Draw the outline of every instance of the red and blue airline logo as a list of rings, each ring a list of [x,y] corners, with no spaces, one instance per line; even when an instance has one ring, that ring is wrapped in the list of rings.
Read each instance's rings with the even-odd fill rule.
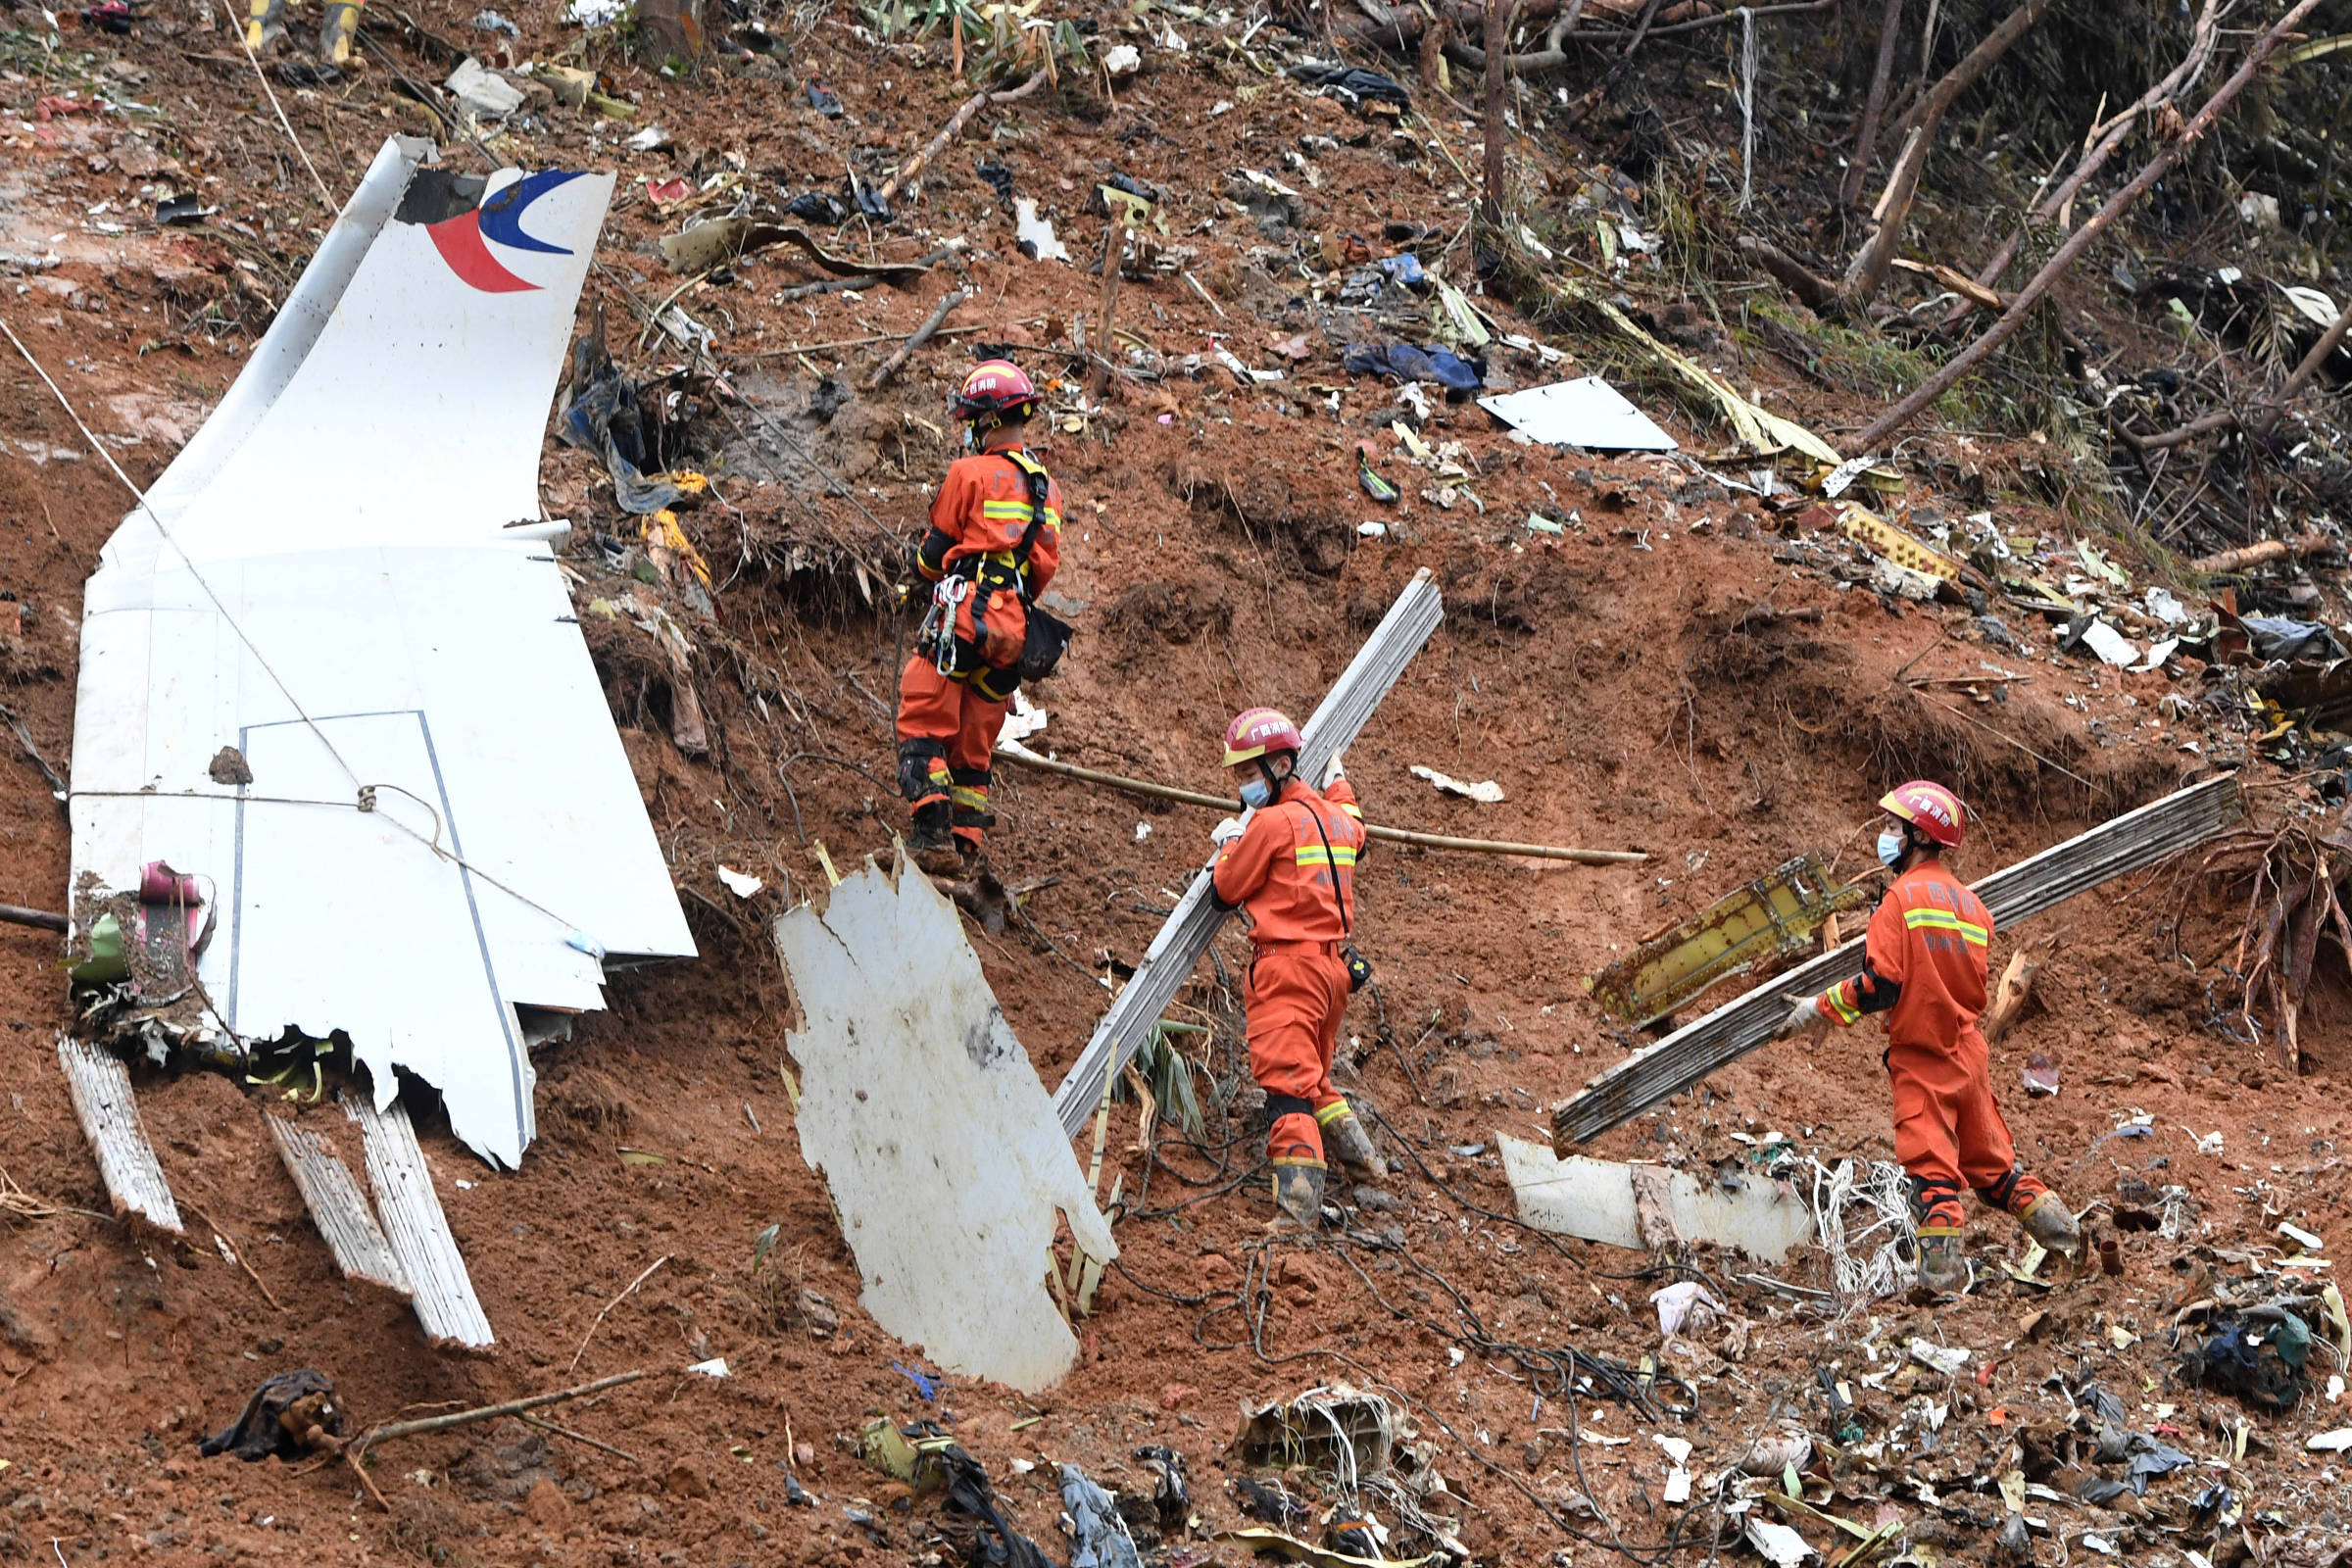
[[[541,196],[580,176],[579,172],[549,171],[528,174],[489,196],[477,209],[424,226],[436,249],[458,278],[476,290],[494,293],[532,291],[540,287],[509,270],[490,249],[491,242],[513,250],[569,256],[573,251],[533,237],[520,227],[524,213]]]

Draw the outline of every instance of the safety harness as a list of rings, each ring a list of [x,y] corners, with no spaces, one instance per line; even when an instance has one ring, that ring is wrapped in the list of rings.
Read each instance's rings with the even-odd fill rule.
[[[1068,625],[1033,606],[1028,566],[1048,517],[1051,479],[1047,468],[1021,449],[1004,449],[997,454],[1012,463],[1023,479],[1031,514],[1020,540],[1010,552],[968,556],[935,585],[932,606],[917,634],[918,647],[929,650],[935,668],[948,679],[981,679],[985,694],[993,698],[1008,698],[1021,679],[1043,679],[1052,673],[1072,633]],[[999,672],[981,662],[980,652],[987,644],[986,608],[997,593],[1014,592],[1024,607],[1027,630],[1011,682],[1000,692],[985,676]],[[972,638],[967,645],[956,636],[956,609],[969,599],[972,603]]]

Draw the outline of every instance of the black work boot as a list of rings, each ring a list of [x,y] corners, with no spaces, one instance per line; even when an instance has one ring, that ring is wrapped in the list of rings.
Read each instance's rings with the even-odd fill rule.
[[[959,875],[963,864],[963,856],[949,827],[950,806],[946,799],[938,799],[914,808],[912,830],[905,842],[907,855],[925,874],[952,877]]]

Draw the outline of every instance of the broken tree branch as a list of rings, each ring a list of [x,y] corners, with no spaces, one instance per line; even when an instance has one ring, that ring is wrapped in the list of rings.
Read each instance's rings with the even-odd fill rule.
[[[2115,220],[2152,187],[2215,122],[2222,112],[2255,76],[2285,34],[2317,6],[2320,0],[2299,0],[2252,45],[2238,70],[2202,106],[2175,139],[2169,140],[2132,181],[2122,188],[2056,252],[1990,327],[1852,440],[1852,450],[1871,452],[1907,424],[2014,333],[2051,286]]]
[[[576,1369],[586,1350],[593,1336],[608,1314],[657,1271],[670,1260],[671,1254],[664,1254],[659,1257],[600,1310],[566,1369],[567,1374]]]
[[[1649,858],[1644,853],[1590,850],[1449,837],[1366,823],[1366,835],[1375,840],[1472,853],[1514,856],[1590,864],[1638,863]],[[1243,809],[1241,802],[1079,766],[1023,750],[1000,749],[993,755],[999,760],[1141,796],[1236,814]]]
[[[2048,11],[2054,0],[2025,0],[1923,96],[1898,126],[1909,138],[1886,183],[1878,227],[1849,266],[1841,290],[1847,305],[1867,303],[1883,286],[1903,234],[1926,161],[1936,144],[1940,122],[1953,101],[2016,44]]]
[[[64,915],[50,911],[0,904],[0,922],[9,923],[61,932],[68,930],[68,921]]]
[[[969,297],[968,292],[960,287],[951,290],[943,296],[924,322],[882,364],[868,380],[863,390],[870,393],[879,389],[891,380],[918,349],[933,336],[950,314]]]
[[[603,1378],[583,1385],[505,1402],[403,1422],[382,1424],[369,1429],[346,1446],[360,1453],[377,1442],[437,1431],[535,1409],[588,1396],[652,1376],[651,1369],[639,1369]]]
[[[1047,74],[1041,70],[1016,88],[997,93],[984,88],[966,100],[934,137],[885,182],[878,193],[885,207],[894,201],[899,192],[913,181],[927,165],[957,137],[975,114],[987,104],[1011,102],[1026,97],[1046,80]]]
[[[2352,325],[2352,300],[2345,307],[2298,365],[2281,388],[2274,406],[2252,429],[2259,436],[2267,436],[2283,415],[2285,409],[2314,377],[2322,367],[2343,342]]]
[[[1839,205],[1850,208],[1857,202],[1875,152],[1880,122],[1885,112],[1904,0],[1886,0],[1873,76],[1860,122],[1854,150],[1840,186]]]
[[[2212,575],[2233,574],[2263,564],[2326,553],[2339,546],[2339,541],[2325,533],[2313,532],[2291,540],[2273,539],[2196,559],[2189,564],[2191,570]]]

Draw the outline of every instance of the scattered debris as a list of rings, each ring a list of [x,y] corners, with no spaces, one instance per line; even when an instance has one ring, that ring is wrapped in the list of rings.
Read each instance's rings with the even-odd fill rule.
[[[1598,376],[1589,377],[1479,398],[1479,405],[1504,423],[1540,444],[1572,446],[1596,451],[1678,451],[1677,441]]]
[[[1071,1544],[1070,1568],[1141,1568],[1141,1559],[1134,1542],[1111,1497],[1074,1465],[1065,1463],[1059,1467],[1059,1490]]]
[[[57,1039],[58,1055],[81,1128],[95,1155],[116,1214],[134,1214],[167,1232],[180,1234],[182,1226],[176,1205],[146,1133],[123,1062],[103,1050],[62,1034]]]
[[[1690,1241],[1739,1248],[1759,1261],[1778,1262],[1814,1235],[1814,1212],[1786,1182],[1746,1175],[1726,1177],[1704,1185],[1691,1175],[1655,1165],[1626,1164],[1573,1155],[1563,1160],[1541,1145],[1498,1133],[1495,1139],[1522,1221],[1538,1229],[1633,1250],[1657,1250]]]
[[[1333,1476],[1345,1490],[1387,1473],[1396,1450],[1397,1436],[1395,1416],[1387,1398],[1341,1384],[1311,1389],[1286,1401],[1245,1402],[1232,1447],[1246,1464],[1284,1469],[1298,1465]]]
[[[1630,953],[1585,978],[1586,989],[1611,1019],[1636,1028],[1665,1016],[1727,978],[1747,974],[1814,948],[1826,923],[1838,913],[1860,908],[1870,901],[1867,884],[1833,885],[1820,855],[1811,853],[1794,858],[1716,901],[1699,913],[1642,939]]]
[[[1414,764],[1407,769],[1409,773],[1430,783],[1441,793],[1464,798],[1484,804],[1498,804],[1504,801],[1505,795],[1500,785],[1493,781],[1466,783],[1422,765]]]
[[[277,1374],[266,1379],[256,1390],[238,1417],[228,1427],[199,1441],[199,1453],[210,1458],[226,1452],[250,1463],[274,1456],[282,1460],[306,1457],[343,1437],[343,1412],[332,1381],[320,1372],[305,1368]]]
[[[1070,261],[1069,251],[1055,236],[1053,223],[1039,215],[1036,200],[1020,196],[1013,201],[1016,228],[1016,242],[1023,255],[1034,261]]]

